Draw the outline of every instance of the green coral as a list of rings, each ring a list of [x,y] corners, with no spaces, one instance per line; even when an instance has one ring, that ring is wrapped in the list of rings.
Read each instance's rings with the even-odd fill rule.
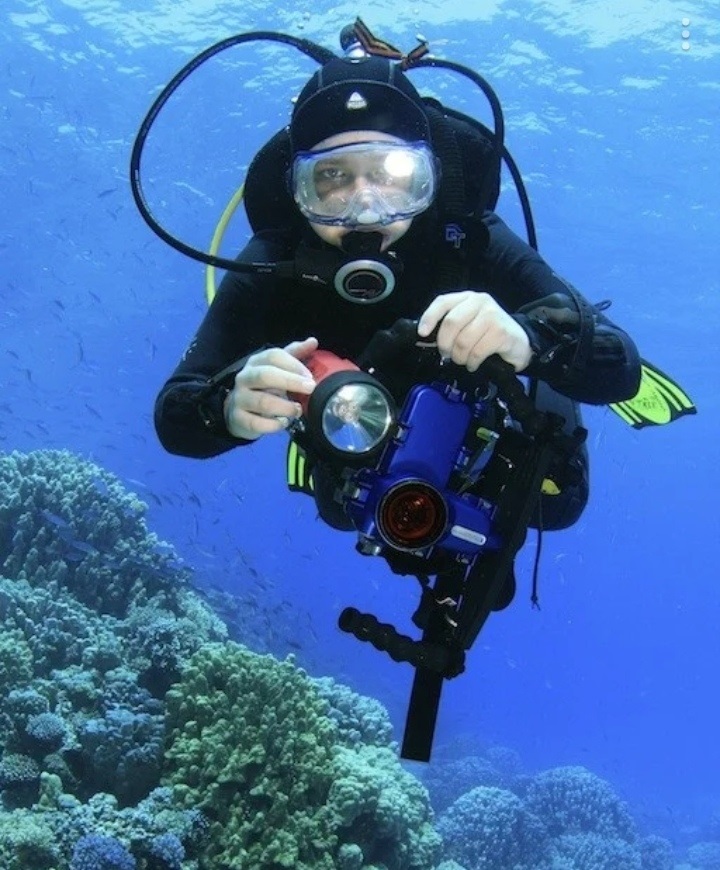
[[[343,832],[343,836],[361,847],[366,864],[395,868],[432,867],[441,841],[432,824],[432,817],[427,790],[416,778],[398,765],[396,751],[386,746],[363,745],[355,748],[339,747],[335,759],[335,775],[329,796],[329,803],[333,810],[337,827]]]
[[[433,828],[428,795],[423,785],[401,768],[395,752],[387,746],[348,744],[329,714],[328,704],[313,681],[290,660],[281,662],[270,656],[261,656],[230,642],[205,646],[192,659],[180,682],[167,693],[165,783],[174,787],[175,797],[187,808],[201,808],[213,821],[205,866],[227,866],[237,870],[277,870],[283,866],[306,870],[357,870],[382,867],[391,870],[428,870],[433,866],[440,840]]]
[[[3,635],[0,635],[0,686],[18,687],[25,684],[33,677],[50,678],[54,671],[93,660],[93,655],[98,646],[118,648],[117,621],[111,617],[101,616],[80,604],[66,591],[32,587],[27,581],[10,579],[0,576],[0,618],[6,633],[10,635],[8,643],[18,660],[11,683],[3,681]],[[25,666],[17,673],[21,658],[32,665],[29,669]],[[30,650],[29,658],[25,650]]]
[[[19,685],[25,684],[32,678],[34,661],[32,652],[21,631],[16,628],[8,628],[6,622],[0,630],[0,694],[4,695]]]
[[[5,870],[41,870],[55,867],[59,858],[55,835],[51,827],[43,822],[41,818],[33,817],[29,813],[19,810],[11,813],[0,813],[0,866]]]
[[[185,807],[203,809],[214,821],[210,834],[209,860],[216,866],[259,868],[287,867],[299,870],[333,870],[330,855],[335,846],[325,802],[330,784],[329,770],[333,759],[334,728],[325,715],[325,705],[302,672],[289,662],[280,662],[270,656],[259,656],[234,643],[208,645],[194,656],[180,684],[166,696],[168,738],[165,781],[175,786],[175,794]]]
[[[30,757],[21,753],[5,752],[0,761],[0,791],[2,791],[2,803],[6,808],[25,807],[32,805],[37,798],[41,772],[37,763]]]

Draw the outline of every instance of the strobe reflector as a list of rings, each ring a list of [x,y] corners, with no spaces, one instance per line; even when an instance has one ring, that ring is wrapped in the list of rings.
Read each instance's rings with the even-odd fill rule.
[[[312,395],[290,394],[302,406],[308,432],[316,449],[324,456],[333,459],[340,459],[353,465],[368,462],[373,453],[379,453],[393,431],[397,418],[397,410],[391,394],[377,379],[360,369],[349,360],[340,358],[328,351],[318,350],[305,362],[317,383]]]
[[[324,439],[335,449],[344,453],[367,454],[383,443],[394,420],[394,415],[386,392],[375,383],[358,383],[355,376],[352,381],[344,383],[328,396],[321,411],[321,428]]]

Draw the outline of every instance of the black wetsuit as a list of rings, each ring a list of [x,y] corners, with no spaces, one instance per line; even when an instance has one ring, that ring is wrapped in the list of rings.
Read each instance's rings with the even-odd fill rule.
[[[174,373],[160,391],[155,408],[155,426],[161,442],[169,452],[199,458],[211,457],[249,442],[229,435],[223,419],[223,401],[233,381],[233,375],[208,391],[207,380],[240,359],[264,347],[279,346],[314,335],[321,347],[353,360],[378,330],[391,326],[399,317],[418,318],[439,293],[468,288],[489,293],[528,333],[534,357],[525,373],[537,379],[537,406],[564,416],[568,433],[582,423],[577,403],[606,404],[634,397],[640,382],[640,361],[636,347],[628,335],[588,303],[531,248],[516,236],[494,213],[488,212],[477,226],[482,244],[450,234],[428,214],[416,219],[408,233],[394,246],[405,267],[392,294],[380,302],[363,306],[343,299],[333,288],[267,274],[227,273],[207,314]],[[558,530],[572,525],[583,511],[589,496],[588,456],[584,445],[570,463],[572,484],[563,489],[562,498],[542,496],[542,527]],[[302,240],[282,231],[256,234],[238,258],[245,262],[272,262],[292,260]],[[328,498],[329,512],[323,508],[320,491],[333,486],[322,487],[319,473],[316,477],[316,497],[321,516],[336,527],[346,527]],[[303,245],[312,252],[338,254],[308,229]],[[416,372],[404,372],[406,388],[419,381]]]
[[[280,346],[315,335],[321,347],[351,359],[357,357],[377,330],[391,325],[400,317],[418,318],[439,292],[468,288],[490,293],[507,312],[512,313],[528,334],[535,357],[526,373],[550,385],[554,390],[581,403],[604,404],[633,397],[640,384],[640,364],[637,349],[628,335],[598,311],[587,306],[584,329],[584,359],[579,359],[580,321],[573,289],[493,213],[486,213],[482,221],[489,231],[489,242],[465,253],[465,283],[449,287],[441,272],[458,240],[446,241],[444,230],[421,216],[395,247],[405,267],[393,293],[380,303],[361,305],[345,300],[331,288],[263,274],[226,273],[211,307],[174,373],[160,391],[155,408],[155,424],[160,441],[169,452],[199,458],[211,457],[247,442],[229,435],[222,416],[222,400],[233,380],[207,397],[205,382],[234,361],[263,347]],[[238,259],[247,262],[272,262],[291,259],[300,241],[278,232],[255,235]],[[316,239],[318,250],[329,247]]]

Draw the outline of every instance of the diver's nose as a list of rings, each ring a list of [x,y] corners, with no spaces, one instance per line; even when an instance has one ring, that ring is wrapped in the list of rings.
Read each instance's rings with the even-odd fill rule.
[[[360,176],[355,179],[354,188],[354,193],[363,198],[369,198],[372,194],[372,188],[368,179],[363,176]]]
[[[355,181],[353,192],[354,209],[354,216],[356,224],[360,226],[373,226],[380,222],[380,215],[378,210],[377,195],[375,190],[370,182],[363,177],[358,177]]]

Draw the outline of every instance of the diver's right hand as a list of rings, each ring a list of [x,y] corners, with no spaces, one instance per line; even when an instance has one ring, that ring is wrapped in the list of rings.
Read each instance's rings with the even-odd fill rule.
[[[309,395],[316,386],[311,373],[302,362],[318,348],[317,338],[310,337],[304,340],[292,342],[283,348],[271,348],[260,351],[250,356],[242,370],[236,375],[233,388],[224,401],[224,416],[227,429],[235,437],[253,441],[265,434],[283,431],[302,411],[299,404],[289,399],[287,394],[291,392]]]

